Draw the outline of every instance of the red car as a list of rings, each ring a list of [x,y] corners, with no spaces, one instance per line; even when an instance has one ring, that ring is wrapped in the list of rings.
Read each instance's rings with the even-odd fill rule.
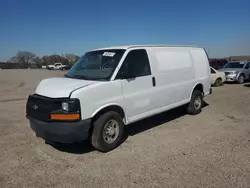
[[[210,62],[210,66],[217,70],[223,68],[226,63],[227,65],[228,61],[224,59],[210,59],[209,62],[210,60],[209,64]]]

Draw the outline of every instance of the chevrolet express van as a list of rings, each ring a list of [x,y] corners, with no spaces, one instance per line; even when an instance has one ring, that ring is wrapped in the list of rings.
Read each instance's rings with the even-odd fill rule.
[[[188,113],[194,115],[200,113],[203,106],[203,98],[211,93],[210,67],[207,55],[203,48],[188,46],[142,46],[137,45],[135,46],[125,46],[97,49],[88,52],[79,59],[71,68],[64,77],[58,77],[45,79],[41,81],[36,89],[35,94],[30,95],[27,101],[26,112],[26,116],[29,120],[30,125],[38,137],[42,137],[46,141],[50,142],[69,143],[80,142],[84,140],[89,140],[98,151],[105,152],[111,151],[120,145],[124,139],[126,125],[180,106],[186,107]]]

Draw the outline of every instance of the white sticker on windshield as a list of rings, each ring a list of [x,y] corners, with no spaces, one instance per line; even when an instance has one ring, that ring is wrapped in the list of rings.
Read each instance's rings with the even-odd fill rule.
[[[240,62],[240,64],[245,64],[245,62]]]
[[[103,56],[113,57],[115,54],[114,52],[105,52],[104,51]]]

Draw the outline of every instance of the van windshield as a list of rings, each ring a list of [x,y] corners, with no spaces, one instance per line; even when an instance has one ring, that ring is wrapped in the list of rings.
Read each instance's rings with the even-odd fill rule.
[[[111,77],[118,64],[122,57],[125,51],[126,50],[119,49],[116,49],[112,50],[101,50],[88,52],[79,59],[71,68],[65,76],[71,78],[81,79],[92,80],[109,80]]]

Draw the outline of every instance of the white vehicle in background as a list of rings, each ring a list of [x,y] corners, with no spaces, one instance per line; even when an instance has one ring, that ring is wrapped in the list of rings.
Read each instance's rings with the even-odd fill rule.
[[[44,65],[43,64],[42,69],[47,69],[47,67],[48,66]]]
[[[219,86],[223,85],[226,80],[226,76],[224,72],[218,71],[213,68],[214,67],[210,67],[211,77],[211,84],[215,86]]]
[[[63,65],[62,63],[56,63],[53,65],[49,65],[46,67],[50,70],[59,70],[67,67],[67,65]]]
[[[107,152],[117,147],[123,142],[126,137],[125,125],[127,125],[174,108],[183,106],[189,114],[195,115],[201,113],[203,106],[203,98],[212,93],[209,61],[204,48],[185,46],[168,46],[136,45],[134,46],[125,46],[97,49],[88,52],[77,61],[67,73],[64,77],[50,78],[42,80],[39,84],[34,94],[30,95],[27,101],[26,112],[26,116],[29,120],[31,127],[38,136],[49,142],[69,143],[80,142],[88,139],[97,151]]]

